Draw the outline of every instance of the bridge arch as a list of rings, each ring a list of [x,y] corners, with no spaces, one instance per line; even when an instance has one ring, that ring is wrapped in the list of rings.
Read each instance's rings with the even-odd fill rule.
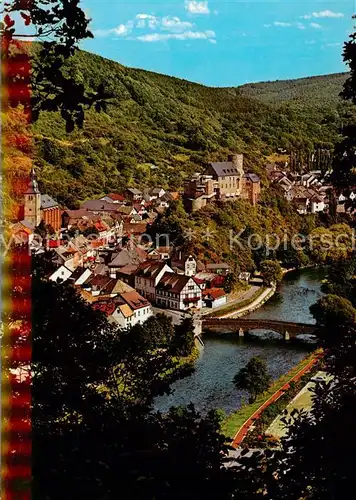
[[[317,327],[313,325],[273,320],[242,318],[208,318],[203,320],[203,328],[215,331],[231,331],[238,332],[241,337],[244,332],[248,331],[265,329],[273,331],[282,335],[287,340],[295,337],[301,334],[307,334],[316,335]]]

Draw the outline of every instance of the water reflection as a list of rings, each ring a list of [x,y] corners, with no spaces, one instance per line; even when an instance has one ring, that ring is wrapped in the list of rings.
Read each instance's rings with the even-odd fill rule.
[[[168,396],[157,398],[155,407],[162,411],[167,411],[171,406],[186,405],[193,402],[198,410],[204,413],[213,408],[221,408],[228,413],[234,411],[243,403],[244,393],[235,389],[232,383],[235,373],[246,364],[252,356],[259,355],[266,360],[269,372],[273,379],[276,379],[296,365],[313,347],[311,336],[301,335],[297,340],[286,343],[278,333],[266,331],[253,331],[242,340],[235,335],[204,337],[205,347],[200,358],[196,363],[196,372],[189,377],[178,382],[173,385],[174,393]],[[308,269],[298,272],[294,272],[287,275],[278,289],[278,293],[260,309],[248,317],[307,323],[314,323],[309,308],[321,296],[320,285],[326,274],[326,269]]]

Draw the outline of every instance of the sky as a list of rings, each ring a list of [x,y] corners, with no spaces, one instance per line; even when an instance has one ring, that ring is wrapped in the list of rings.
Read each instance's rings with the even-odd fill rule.
[[[356,21],[351,18],[356,12],[356,0],[339,0],[334,2],[307,0],[159,0],[81,0],[82,7],[92,20],[90,27],[96,38],[83,42],[82,48],[131,67],[140,68],[170,75],[211,86],[235,86],[253,82],[289,79],[347,71],[342,59],[343,44],[350,34]]]

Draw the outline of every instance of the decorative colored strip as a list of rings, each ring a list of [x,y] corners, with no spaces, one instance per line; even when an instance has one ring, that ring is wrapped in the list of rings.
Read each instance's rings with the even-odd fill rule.
[[[32,162],[30,155],[16,155],[16,151],[33,144],[29,128],[30,86],[30,58],[27,51],[21,51],[21,43],[4,36],[1,41],[2,57],[2,88],[1,97],[2,149],[1,170],[2,192],[1,220],[2,226],[1,254],[1,319],[2,383],[1,392],[2,396],[1,407],[1,465],[2,479],[0,496],[2,500],[10,500],[17,499],[26,500],[31,498],[31,378],[30,374],[31,356],[31,255],[27,244],[15,244],[11,231],[11,226],[18,216],[18,208],[17,201],[22,198],[26,184],[22,183],[17,161],[24,159],[29,174]],[[21,102],[19,107],[11,108],[13,100]],[[10,47],[16,51],[10,57]]]

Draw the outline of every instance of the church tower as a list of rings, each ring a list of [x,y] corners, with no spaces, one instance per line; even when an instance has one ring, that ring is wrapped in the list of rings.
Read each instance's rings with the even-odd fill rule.
[[[41,194],[38,187],[37,178],[34,169],[32,168],[30,176],[30,181],[27,189],[24,195],[24,219],[36,228],[40,224],[41,220]]]

